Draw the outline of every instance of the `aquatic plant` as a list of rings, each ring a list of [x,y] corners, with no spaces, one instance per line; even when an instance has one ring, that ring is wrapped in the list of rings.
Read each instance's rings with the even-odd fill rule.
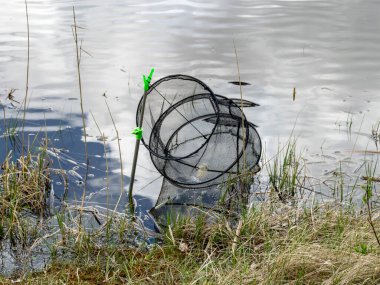
[[[0,240],[9,240],[14,245],[20,244],[24,246],[37,237],[36,218],[41,222],[49,215],[50,184],[49,159],[44,151],[34,155],[29,152],[26,156],[22,156],[16,160],[13,160],[10,154],[1,165],[0,182],[0,219],[1,231]]]
[[[271,190],[275,192],[278,196],[281,201],[287,201],[295,197],[302,192],[305,184],[305,175],[303,175],[304,167],[302,159],[301,153],[297,153],[296,146],[296,139],[292,139],[281,149],[279,149],[278,154],[273,158],[273,162],[266,163],[266,167],[269,177],[269,182]]]

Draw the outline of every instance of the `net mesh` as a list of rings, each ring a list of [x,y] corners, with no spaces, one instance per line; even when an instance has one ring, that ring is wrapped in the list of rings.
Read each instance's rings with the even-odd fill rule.
[[[156,204],[151,213],[159,224],[163,225],[168,215],[184,214],[193,216],[197,212],[209,209],[220,211],[236,209],[236,202],[246,198],[249,185],[246,180],[242,185],[241,172],[253,174],[259,171],[258,163],[261,155],[261,141],[255,125],[248,121],[244,115],[242,107],[253,107],[257,104],[244,100],[232,99],[216,94],[204,83],[193,77],[182,75],[173,75],[161,79],[153,84],[147,92],[146,105],[143,109],[141,99],[137,112],[137,123],[143,115],[143,134],[142,141],[149,151],[153,163],[156,168],[164,177],[161,191]]]

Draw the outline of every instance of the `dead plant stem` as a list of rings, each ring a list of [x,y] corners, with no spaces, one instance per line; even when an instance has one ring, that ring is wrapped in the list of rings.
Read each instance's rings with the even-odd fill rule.
[[[27,0],[24,0],[25,5],[25,9],[27,25],[27,58],[26,77],[25,89],[24,108],[23,112],[22,131],[22,156],[24,156],[24,133],[25,121],[27,105],[28,92],[29,88],[29,79],[30,59],[30,34],[29,17]]]
[[[366,190],[365,196],[366,194],[366,198],[365,200],[368,212],[368,221],[370,225],[375,237],[378,244],[380,247],[380,240],[379,238],[373,222],[372,213],[372,208],[371,206],[369,190]],[[370,180],[366,183],[372,183],[371,179],[368,179]]]
[[[108,221],[108,216],[109,198],[109,168],[107,154],[107,147],[105,138],[104,133],[102,133],[100,128],[92,112],[90,110],[90,114],[91,114],[99,132],[101,139],[102,137],[104,149],[104,153],[106,168],[106,186],[107,192],[106,196],[107,214],[107,219]]]
[[[74,33],[74,38],[76,50],[76,59],[77,67],[78,79],[80,100],[80,104],[82,119],[83,130],[84,132],[85,149],[86,171],[84,180],[83,191],[82,195],[81,208],[85,207],[84,206],[84,203],[86,192],[87,181],[88,171],[89,162],[88,157],[88,151],[87,140],[86,125],[84,112],[83,101],[83,95],[81,79],[80,66],[80,57],[78,41],[77,27],[75,9],[73,5],[73,15],[74,25],[73,29]],[[80,219],[80,223],[81,225],[82,212],[81,210]]]
[[[119,154],[120,166],[120,194],[117,202],[114,209],[114,211],[115,213],[120,202],[123,192],[124,188],[123,171],[123,166],[121,149],[119,133],[112,115],[111,111],[107,102],[108,101],[105,101],[106,105],[112,121],[113,125],[114,126],[117,138]]]
[[[246,142],[245,123],[245,119],[243,111],[243,95],[241,82],[240,69],[237,51],[234,39],[233,41],[234,48],[235,54],[237,67],[239,86],[240,90],[240,94],[241,106],[240,105],[241,111],[241,116],[242,132],[243,144],[242,148],[243,152],[243,173],[245,173],[246,169],[246,155],[245,150]]]

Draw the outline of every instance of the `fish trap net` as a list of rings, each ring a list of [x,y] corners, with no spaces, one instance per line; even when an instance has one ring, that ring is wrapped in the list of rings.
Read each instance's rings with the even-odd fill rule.
[[[253,107],[257,105],[246,100],[232,99],[213,93],[211,89],[201,81],[193,77],[182,75],[173,75],[161,79],[153,84],[147,92],[145,109],[142,105],[143,99],[139,104],[136,118],[138,123],[143,115],[143,133],[142,142],[149,151],[153,164],[164,178],[161,190],[156,205],[150,212],[160,225],[164,225],[168,216],[183,214],[192,216],[209,208],[215,211],[236,210],[236,202],[246,198],[250,183],[246,178],[260,170],[258,164],[261,154],[261,141],[255,125],[247,120],[242,110],[243,107]]]

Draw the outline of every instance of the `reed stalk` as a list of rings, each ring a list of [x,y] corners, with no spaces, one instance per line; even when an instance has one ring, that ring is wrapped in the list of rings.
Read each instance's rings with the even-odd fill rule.
[[[85,156],[86,166],[86,171],[84,179],[83,189],[81,203],[81,208],[85,207],[84,206],[84,199],[85,201],[87,183],[88,173],[89,161],[88,154],[87,137],[86,126],[84,110],[83,99],[83,95],[81,77],[80,64],[81,58],[79,50],[78,36],[75,9],[73,5],[73,19],[74,23],[73,30],[74,39],[76,52],[76,61],[78,80],[79,89],[80,101],[81,114],[82,118],[82,123],[84,135]],[[82,220],[80,217],[80,225]]]

